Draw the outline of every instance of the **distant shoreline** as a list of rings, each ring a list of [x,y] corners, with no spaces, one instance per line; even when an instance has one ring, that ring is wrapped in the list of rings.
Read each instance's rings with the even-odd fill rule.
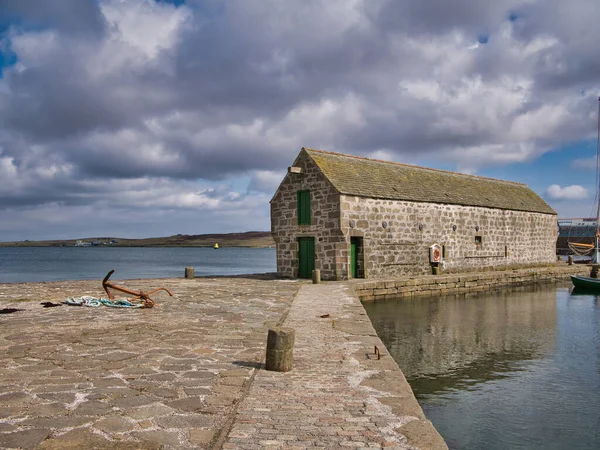
[[[113,237],[92,237],[80,239],[47,240],[39,241],[26,240],[22,241],[0,242],[0,247],[125,247],[195,247],[199,248],[204,247],[210,248],[218,243],[220,248],[229,247],[267,248],[276,246],[270,232],[250,231],[250,232],[218,234],[186,235],[182,234],[166,237],[132,239]]]

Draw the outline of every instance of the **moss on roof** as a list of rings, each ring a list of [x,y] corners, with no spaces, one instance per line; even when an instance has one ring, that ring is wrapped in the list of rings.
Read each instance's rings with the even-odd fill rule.
[[[553,214],[557,214],[544,200],[524,184],[445,171],[376,160],[325,151],[303,148],[339,192],[343,194],[374,198],[435,203],[463,205]]]

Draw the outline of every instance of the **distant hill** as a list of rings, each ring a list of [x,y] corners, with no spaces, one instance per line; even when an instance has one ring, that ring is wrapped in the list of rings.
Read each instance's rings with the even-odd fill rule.
[[[78,242],[82,245],[108,246],[125,247],[212,247],[216,242],[221,247],[267,247],[275,245],[270,232],[251,231],[239,233],[217,234],[186,235],[182,234],[166,237],[161,237],[137,239],[129,239],[113,237],[92,237],[83,239],[36,241],[32,241],[0,242],[0,246],[6,247],[10,246],[29,247],[44,246],[42,247],[61,246],[76,246]]]

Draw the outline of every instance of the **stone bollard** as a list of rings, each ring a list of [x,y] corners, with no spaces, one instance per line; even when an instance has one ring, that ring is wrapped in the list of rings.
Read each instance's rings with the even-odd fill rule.
[[[319,269],[316,269],[312,271],[312,283],[314,284],[318,284],[321,282],[320,271]]]
[[[568,257],[568,265],[573,265],[573,258],[570,254]]]
[[[188,279],[193,279],[194,277],[194,267],[185,267],[185,278]]]
[[[291,370],[293,365],[293,350],[295,338],[295,330],[292,328],[285,328],[277,327],[268,330],[265,369],[271,371],[286,372]]]

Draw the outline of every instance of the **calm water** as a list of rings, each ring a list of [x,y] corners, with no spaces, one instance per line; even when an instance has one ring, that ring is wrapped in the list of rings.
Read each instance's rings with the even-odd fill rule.
[[[0,247],[0,282],[22,282],[90,279],[102,279],[110,269],[116,269],[111,279],[159,278],[172,277],[183,277],[185,266],[194,266],[196,276],[229,275],[276,272],[275,249],[233,248],[223,248],[216,250],[209,248],[130,248],[108,247],[42,247],[20,248]]]
[[[496,449],[600,449],[600,300],[598,296],[571,294],[568,288],[539,288],[532,290],[457,298],[452,297],[390,301],[364,304],[379,335],[404,372],[427,416],[453,449],[491,450]]]

